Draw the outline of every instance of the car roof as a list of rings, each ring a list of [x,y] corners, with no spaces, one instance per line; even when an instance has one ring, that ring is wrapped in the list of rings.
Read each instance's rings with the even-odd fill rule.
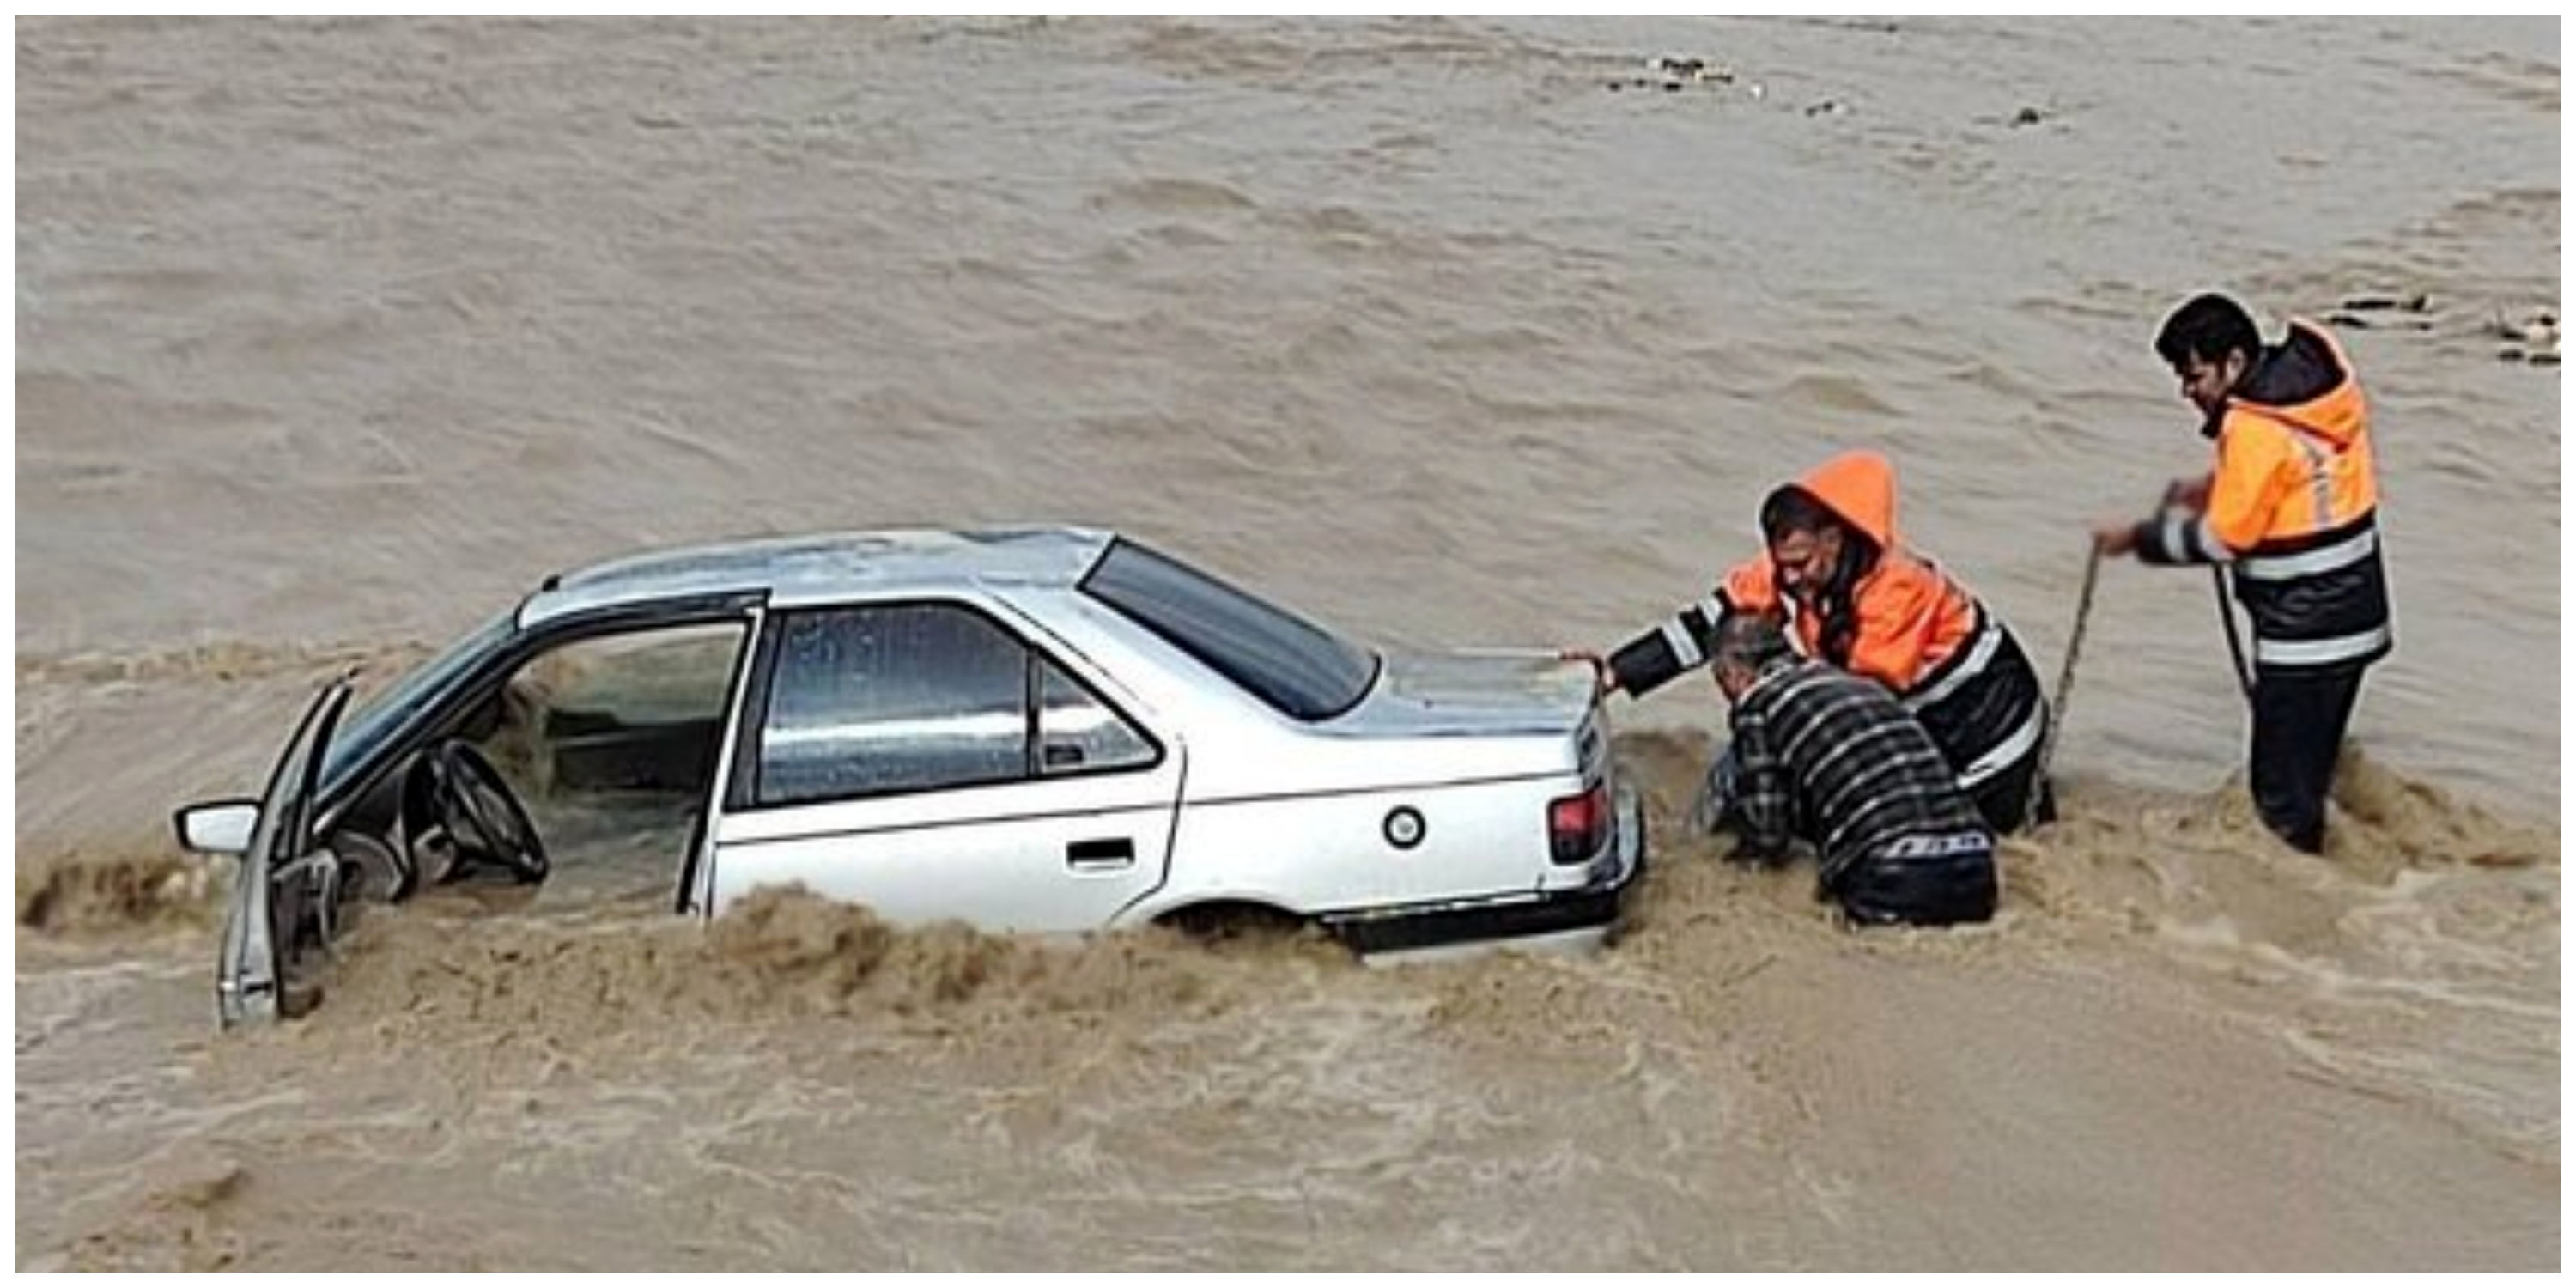
[[[574,613],[733,593],[767,592],[775,602],[794,602],[897,587],[931,588],[976,583],[1066,587],[1078,582],[1117,536],[1114,532],[1072,527],[1023,527],[965,530],[909,529],[841,532],[743,540],[638,554],[550,576],[520,609],[522,630]]]

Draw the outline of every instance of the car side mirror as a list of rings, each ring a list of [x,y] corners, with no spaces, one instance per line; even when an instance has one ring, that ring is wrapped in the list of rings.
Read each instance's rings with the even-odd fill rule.
[[[175,811],[174,824],[179,843],[184,849],[201,854],[239,856],[246,854],[260,815],[260,803],[247,800],[223,800],[192,804]]]
[[[1084,765],[1086,760],[1083,750],[1078,744],[1064,743],[1044,743],[1041,749],[1041,767],[1048,770],[1076,768]]]

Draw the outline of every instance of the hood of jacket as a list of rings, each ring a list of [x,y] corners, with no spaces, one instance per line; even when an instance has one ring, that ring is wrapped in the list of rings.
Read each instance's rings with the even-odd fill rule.
[[[2214,435],[2226,409],[2240,409],[2287,423],[2311,435],[2340,446],[2355,440],[2366,422],[2366,409],[2356,380],[2340,347],[2320,328],[2301,320],[2291,321],[2284,343],[2266,348],[2258,362],[2231,394],[2220,418],[2214,418],[2205,431]]]
[[[1786,487],[1806,494],[1871,541],[1882,552],[1896,546],[1896,497],[1894,472],[1891,463],[1878,452],[1857,449],[1831,458]]]

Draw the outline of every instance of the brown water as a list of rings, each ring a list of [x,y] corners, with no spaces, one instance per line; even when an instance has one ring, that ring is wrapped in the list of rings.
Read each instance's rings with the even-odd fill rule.
[[[2558,371],[2500,359],[2491,321],[2558,307],[2557,23],[1666,22],[20,23],[18,30],[18,1265],[299,1267],[2551,1267],[2558,1248]],[[656,543],[809,528],[1066,519],[1133,530],[1381,643],[1606,643],[1672,605],[1745,550],[1761,493],[1845,444],[1877,444],[1899,461],[1911,536],[1967,576],[2054,671],[2093,516],[2138,507],[2206,451],[2146,342],[2164,308],[2216,285],[2279,317],[2374,293],[2431,297],[2343,330],[2377,409],[2401,648],[2365,692],[2329,862],[2270,847],[2227,782],[2243,735],[2204,578],[2117,565],[2105,574],[2061,751],[2071,819],[2010,855],[2006,916],[1975,933],[1854,937],[1830,928],[1795,875],[1742,875],[1669,843],[1625,940],[1603,956],[1368,971],[1296,942],[1211,950],[1146,936],[1054,949],[788,901],[709,932],[621,906],[571,914],[426,904],[368,922],[324,1009],[283,1030],[213,1039],[204,875],[167,857],[171,805],[252,786],[314,681],[353,662],[381,677],[557,568]],[[1620,711],[1668,822],[1722,713],[1700,685]],[[1735,79],[1617,89],[1653,53],[1722,60]]]

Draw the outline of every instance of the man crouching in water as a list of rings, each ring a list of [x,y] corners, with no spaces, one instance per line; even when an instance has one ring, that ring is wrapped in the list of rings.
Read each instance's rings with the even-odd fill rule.
[[[1881,684],[1793,653],[1781,629],[1764,617],[1728,612],[1714,631],[1710,649],[1716,681],[1729,700],[1735,780],[1725,804],[1724,825],[1739,835],[1738,859],[1781,862],[1793,837],[1813,843],[1819,856],[1819,898],[1833,898],[1854,923],[1937,926],[1990,920],[1998,902],[1993,835],[1923,726]]]
[[[2027,655],[2002,619],[1941,566],[1908,548],[1897,535],[1895,474],[1884,456],[1857,450],[1836,457],[1766,498],[1759,517],[1766,548],[1753,559],[1729,571],[1713,595],[1683,609],[1603,659],[1577,652],[1599,668],[1605,687],[1640,698],[1704,660],[1694,639],[1730,611],[1785,620],[1805,654],[1885,685],[1927,730],[1991,829],[2005,834],[2054,819],[2053,794],[2039,769],[2048,708]]]

